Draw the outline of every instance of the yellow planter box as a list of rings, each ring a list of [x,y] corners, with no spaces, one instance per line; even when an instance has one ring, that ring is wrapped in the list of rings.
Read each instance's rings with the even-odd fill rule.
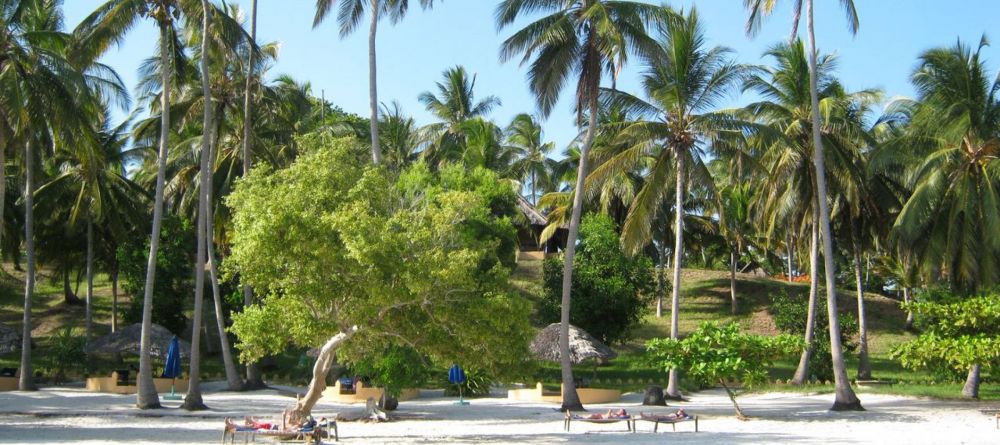
[[[517,389],[508,391],[508,400],[518,401],[556,403],[561,404],[562,400],[561,389],[559,393],[546,393],[543,389],[543,385],[539,381],[533,389]],[[621,395],[620,390],[589,388],[578,388],[577,393],[582,404],[597,404],[617,402],[620,401]]]
[[[365,387],[362,382],[358,382],[356,390],[349,390],[342,388],[339,379],[333,387],[328,387],[323,393],[323,399],[330,402],[347,404],[362,403],[366,403],[369,398],[380,400],[384,391],[384,388],[373,388]],[[419,390],[415,389],[403,389],[397,399],[401,401],[413,400],[419,397]]]
[[[0,391],[13,391],[18,389],[18,377],[0,377]]]
[[[119,385],[117,376],[114,372],[111,377],[92,377],[87,379],[86,384],[86,390],[93,392],[100,392],[118,394],[133,394],[137,393],[137,385]],[[176,379],[154,378],[154,385],[158,393],[169,393],[171,390],[171,385],[174,384],[175,392],[180,393],[187,393],[189,380],[181,378]]]

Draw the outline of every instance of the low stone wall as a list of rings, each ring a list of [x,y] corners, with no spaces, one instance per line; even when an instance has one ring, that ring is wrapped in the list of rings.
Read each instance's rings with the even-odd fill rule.
[[[359,403],[366,403],[369,398],[380,400],[385,389],[376,387],[374,388],[365,387],[363,383],[358,382],[358,387],[354,390],[348,390],[342,387],[339,379],[333,387],[328,387],[323,393],[323,400],[336,403],[350,404]],[[397,399],[403,401],[415,399],[419,397],[419,389],[403,389]]]
[[[0,377],[0,391],[13,391],[18,389],[18,377]]]
[[[112,377],[91,377],[86,380],[86,390],[93,392],[101,392],[119,394],[133,394],[137,393],[137,385],[119,385],[117,375],[113,373]],[[181,378],[176,379],[154,378],[154,385],[158,393],[170,393],[172,384],[174,387],[174,391],[178,393],[187,393],[189,380]]]
[[[508,400],[553,403],[562,403],[561,388],[560,393],[545,393],[542,383],[539,382],[534,389],[522,389],[508,390]],[[591,388],[578,388],[577,393],[582,404],[596,404],[618,402],[621,398],[621,394],[620,390]]]

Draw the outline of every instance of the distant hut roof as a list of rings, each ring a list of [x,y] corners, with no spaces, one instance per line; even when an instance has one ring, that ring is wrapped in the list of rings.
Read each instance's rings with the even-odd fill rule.
[[[16,329],[0,323],[0,354],[4,354],[12,352],[20,348],[22,339],[21,333]]]
[[[587,359],[594,358],[601,360],[608,360],[618,356],[612,349],[583,330],[570,324],[569,329],[570,356],[572,363],[581,363]],[[530,350],[534,356],[540,359],[558,362],[561,358],[559,351],[560,323],[553,323],[540,331],[530,345]]]
[[[522,196],[518,195],[517,200],[519,210],[525,215],[531,225],[546,226],[548,225],[548,221],[546,217],[533,206]]]
[[[129,353],[139,355],[141,347],[141,323],[136,323],[123,328],[115,332],[91,342],[90,351],[94,353],[101,354]],[[150,354],[154,357],[165,358],[170,342],[174,334],[159,324],[152,324],[150,334]],[[180,339],[181,357],[189,357],[191,347],[189,342]]]

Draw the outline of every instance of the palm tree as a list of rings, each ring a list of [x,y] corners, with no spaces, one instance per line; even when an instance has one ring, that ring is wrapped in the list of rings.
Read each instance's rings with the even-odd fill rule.
[[[137,398],[137,406],[141,409],[157,408],[161,405],[152,380],[152,365],[149,354],[149,334],[151,326],[153,284],[155,279],[155,267],[164,210],[164,191],[170,131],[170,114],[174,72],[183,57],[182,45],[178,40],[179,29],[176,22],[183,16],[190,20],[197,20],[203,13],[205,6],[195,0],[108,0],[80,23],[74,32],[80,41],[78,57],[88,60],[97,60],[111,45],[121,43],[131,28],[144,18],[154,19],[159,27],[160,38],[158,43],[159,53],[157,65],[160,71],[159,89],[160,131],[157,154],[157,168],[150,245],[143,299],[143,318]],[[218,25],[225,27],[226,33],[231,35],[241,28],[239,24],[227,19],[223,13]]]
[[[810,85],[813,151],[820,231],[822,236],[831,346],[836,394],[833,410],[863,410],[860,401],[850,386],[843,357],[837,309],[833,242],[830,227],[830,215],[827,198],[827,188],[823,144],[820,127],[817,61],[818,53],[815,36],[814,15],[814,0],[794,0],[794,16],[791,36],[797,35],[802,9],[804,2],[809,49]],[[760,28],[764,17],[772,12],[778,1],[774,0],[744,0],[744,4],[749,13],[746,29],[748,34],[752,34]],[[856,34],[859,27],[858,15],[853,0],[839,0],[846,12],[850,31]]]
[[[520,181],[530,183],[530,202],[537,207],[539,193],[554,190],[549,173],[551,168],[552,160],[548,157],[550,152],[554,149],[554,143],[550,142],[542,143],[542,128],[532,115],[525,113],[516,115],[506,130],[506,136],[508,144],[517,148],[522,152],[522,156],[515,162],[513,168]]]
[[[379,105],[377,91],[376,36],[379,21],[384,15],[388,15],[392,24],[398,23],[404,18],[408,8],[409,0],[340,0],[339,10],[337,16],[341,39],[352,33],[358,26],[366,10],[370,15],[369,44],[369,82],[370,104],[370,121],[372,153],[373,163],[381,164],[381,157],[378,121]],[[316,0],[316,12],[313,23],[314,28],[320,25],[334,8],[338,0]],[[425,9],[433,7],[433,0],[420,0],[420,5]]]
[[[0,0],[0,72],[4,73],[0,78],[0,138],[9,138],[10,143],[23,144],[25,181],[24,198],[24,231],[27,260],[19,389],[33,390],[31,347],[31,299],[34,292],[35,274],[34,204],[36,162],[46,148],[82,142],[86,137],[86,116],[91,116],[94,109],[93,94],[88,85],[86,76],[67,59],[65,50],[71,42],[71,37],[62,32],[61,2],[57,0]],[[0,166],[4,163],[5,151],[0,148]]]
[[[436,165],[441,163],[458,161],[464,156],[466,148],[466,124],[469,120],[487,115],[495,108],[501,105],[499,98],[490,95],[477,102],[474,93],[476,74],[470,78],[464,67],[458,66],[445,70],[442,74],[445,80],[437,83],[438,95],[428,91],[421,93],[417,99],[440,121],[423,127],[421,131],[428,142],[428,146],[422,154],[423,158]]]
[[[987,42],[984,37],[975,49],[959,41],[953,47],[932,49],[921,54],[919,66],[911,78],[919,99],[911,104],[910,133],[905,139],[911,149],[927,155],[913,168],[911,194],[893,226],[893,235],[912,256],[925,276],[946,280],[953,291],[961,295],[973,295],[980,289],[1000,283],[1000,240],[995,229],[995,222],[1000,215],[1000,194],[997,190],[996,170],[1000,165],[1000,80],[988,73],[980,54]],[[978,397],[979,365],[971,368],[962,394],[969,397]]]
[[[523,54],[522,65],[532,61],[528,76],[530,87],[542,115],[548,116],[558,99],[567,78],[574,75],[577,80],[575,102],[578,122],[583,122],[584,115],[588,116],[586,135],[582,146],[570,221],[563,276],[560,343],[563,390],[562,409],[582,410],[574,383],[569,353],[568,333],[573,261],[583,203],[583,183],[586,177],[588,157],[596,134],[599,109],[598,100],[602,76],[607,72],[613,79],[625,63],[630,50],[646,53],[655,45],[645,32],[646,25],[664,15],[662,7],[629,1],[587,0],[571,1],[541,1],[503,0],[497,8],[495,14],[498,29],[502,30],[521,16],[542,12],[549,14],[531,23],[504,41],[499,57],[503,63]]]
[[[412,117],[405,115],[399,103],[394,101],[390,106],[383,104],[380,116],[380,129],[379,133],[386,163],[391,168],[398,172],[417,158],[416,151],[419,145],[419,136],[415,121]]]
[[[712,184],[711,177],[699,153],[705,145],[734,126],[727,116],[711,113],[718,101],[736,86],[748,69],[730,59],[731,50],[721,47],[707,48],[696,9],[686,13],[672,13],[668,21],[659,30],[658,48],[646,57],[646,70],[642,77],[643,88],[649,102],[623,92],[606,91],[607,100],[635,111],[650,119],[629,123],[620,136],[630,143],[630,147],[596,169],[590,177],[598,178],[611,173],[635,168],[635,164],[647,156],[655,159],[647,173],[644,185],[630,205],[622,232],[622,244],[628,251],[637,252],[650,242],[657,211],[661,210],[669,172],[675,172],[675,209],[683,209],[687,198],[688,174],[694,182]],[[679,336],[680,275],[683,257],[683,211],[676,211],[674,220],[673,285],[671,308],[671,339]],[[672,398],[680,398],[676,370],[671,370],[667,393]]]

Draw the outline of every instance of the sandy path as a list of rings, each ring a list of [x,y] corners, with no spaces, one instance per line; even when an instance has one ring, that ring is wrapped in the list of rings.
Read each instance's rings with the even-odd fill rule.
[[[769,394],[747,396],[740,403],[753,420],[744,423],[733,418],[731,405],[721,392],[709,391],[692,395],[691,400],[679,405],[701,416],[701,433],[694,434],[692,423],[680,424],[676,433],[662,427],[660,434],[652,434],[652,424],[639,422],[637,434],[626,433],[624,423],[605,425],[574,423],[570,433],[562,432],[562,416],[552,405],[513,403],[501,398],[477,399],[469,406],[453,406],[453,399],[434,397],[401,403],[397,421],[380,424],[341,422],[342,442],[382,444],[473,443],[593,443],[661,444],[665,443],[739,443],[743,444],[800,443],[961,444],[1000,443],[1000,436],[993,419],[978,412],[985,404],[948,402],[869,394],[861,395],[868,412],[855,413],[829,413],[832,395]],[[213,410],[193,414],[174,408],[144,412],[133,408],[134,397],[90,393],[72,389],[53,389],[32,393],[0,393],[0,443],[137,443],[142,444],[219,443],[223,417],[251,415],[273,416],[295,401],[285,393],[271,390],[248,393],[209,392],[204,399]],[[637,413],[641,396],[630,393],[619,404],[588,406],[594,413],[618,406]],[[362,407],[320,403],[316,416],[360,411]],[[644,409],[640,410],[665,412],[671,408]],[[169,407],[176,407],[179,402],[163,402]]]

